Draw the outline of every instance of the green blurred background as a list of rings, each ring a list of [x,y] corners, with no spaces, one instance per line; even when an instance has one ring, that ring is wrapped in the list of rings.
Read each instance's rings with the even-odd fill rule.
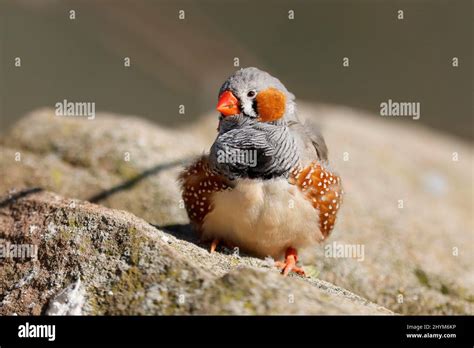
[[[472,14],[473,1],[296,1],[231,1],[203,0],[197,1],[107,0],[58,1],[50,0],[3,0],[0,5],[0,104],[0,118],[3,131],[27,112],[42,106],[52,107],[60,100],[96,102],[96,110],[143,116],[164,125],[178,125],[197,118],[214,107],[218,89],[227,76],[235,70],[234,58],[239,57],[241,67],[256,66],[278,76],[299,100],[350,106],[379,113],[379,103],[388,100],[421,102],[421,119],[415,124],[423,124],[471,140],[473,127]],[[409,118],[387,118],[387,122],[414,122]],[[350,69],[342,66],[342,57],[350,57]],[[460,66],[454,69],[451,64],[452,57],[459,57]],[[22,68],[14,68],[14,57],[21,57]],[[404,10],[405,20],[397,20],[397,9]],[[131,57],[131,68],[124,67],[123,57]],[[180,115],[177,108],[181,104],[186,105],[186,115]],[[295,10],[295,20],[288,20],[288,10]],[[76,20],[69,20],[70,9],[76,10]],[[185,20],[178,20],[178,12],[185,10]]]

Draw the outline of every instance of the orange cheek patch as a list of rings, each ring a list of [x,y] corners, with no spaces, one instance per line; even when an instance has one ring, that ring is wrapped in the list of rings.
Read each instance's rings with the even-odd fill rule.
[[[269,88],[260,92],[259,92],[256,98],[257,106],[257,110],[259,117],[258,121],[265,122],[269,122],[274,121],[279,119],[283,116],[285,112],[286,98],[284,94],[280,91],[274,88]]]

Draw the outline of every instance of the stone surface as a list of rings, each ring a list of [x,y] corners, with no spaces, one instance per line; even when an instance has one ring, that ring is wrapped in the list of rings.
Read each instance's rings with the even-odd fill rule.
[[[63,314],[101,315],[204,314],[390,314],[391,312],[336,286],[316,279],[310,280],[283,277],[269,264],[261,260],[229,253],[210,254],[201,246],[179,239],[156,228],[131,214],[76,200],[66,199],[49,192],[39,190],[19,193],[5,197],[0,204],[0,238],[11,243],[39,245],[37,259],[5,258],[0,272],[0,315]]]
[[[375,117],[353,109],[298,103],[300,114],[319,123],[327,142],[332,169],[342,177],[346,195],[335,231],[324,246],[308,252],[304,264],[309,273],[321,280],[346,289],[395,312],[405,314],[472,314],[474,303],[474,263],[473,187],[472,183],[474,157],[472,144],[419,126],[412,119]],[[0,146],[0,192],[16,188],[41,187],[66,197],[92,201],[111,208],[126,210],[163,230],[178,236],[173,243],[173,249],[201,267],[209,275],[218,279],[215,284],[233,283],[233,275],[227,255],[219,253],[209,258],[203,249],[186,248],[190,242],[196,244],[181,203],[176,178],[182,164],[207,150],[215,137],[216,119],[214,114],[205,116],[183,129],[167,129],[137,118],[98,113],[94,121],[58,118],[51,110],[43,109],[32,113],[21,120],[3,137]],[[363,259],[329,257],[325,251],[333,243],[348,244],[364,248]],[[258,265],[262,260],[248,258]],[[22,161],[14,161],[19,152]],[[126,161],[127,152],[131,160]]]
[[[179,207],[178,197],[180,195],[176,180],[180,164],[193,158],[199,145],[198,139],[191,134],[177,130],[163,129],[143,120],[131,117],[118,118],[108,114],[101,114],[97,120],[58,118],[51,109],[43,109],[29,115],[17,123],[3,139],[5,147],[1,148],[0,174],[7,179],[1,185],[2,189],[38,186],[59,193],[68,197],[94,201],[110,207],[130,211],[152,223],[160,224],[186,222],[186,214]],[[15,161],[15,153],[22,157],[20,162]],[[150,209],[152,207],[166,207],[166,210]]]

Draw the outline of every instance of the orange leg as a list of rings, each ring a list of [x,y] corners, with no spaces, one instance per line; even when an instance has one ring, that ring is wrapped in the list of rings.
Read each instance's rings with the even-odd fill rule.
[[[286,251],[285,260],[284,262],[278,261],[275,262],[275,266],[281,269],[284,276],[287,276],[289,272],[294,272],[300,275],[305,276],[305,273],[303,269],[297,266],[296,267],[296,263],[298,258],[296,249],[290,247]]]
[[[214,239],[211,244],[210,251],[210,253],[214,253],[219,243],[219,240],[218,239]]]

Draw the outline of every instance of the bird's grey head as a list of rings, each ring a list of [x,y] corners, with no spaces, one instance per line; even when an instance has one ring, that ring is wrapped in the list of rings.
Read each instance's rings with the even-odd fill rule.
[[[217,109],[220,113],[219,133],[211,149],[210,158],[211,168],[232,180],[239,177],[265,179],[283,176],[287,176],[290,170],[298,162],[298,154],[295,141],[287,126],[289,121],[296,119],[294,97],[277,78],[256,68],[247,68],[239,70],[226,80],[220,89]]]
[[[295,116],[295,108],[294,95],[287,90],[280,80],[272,76],[268,73],[253,67],[249,67],[238,70],[224,82],[219,92],[219,99],[217,108],[220,113],[222,118],[230,117],[238,115],[256,120],[260,122],[284,123]]]

